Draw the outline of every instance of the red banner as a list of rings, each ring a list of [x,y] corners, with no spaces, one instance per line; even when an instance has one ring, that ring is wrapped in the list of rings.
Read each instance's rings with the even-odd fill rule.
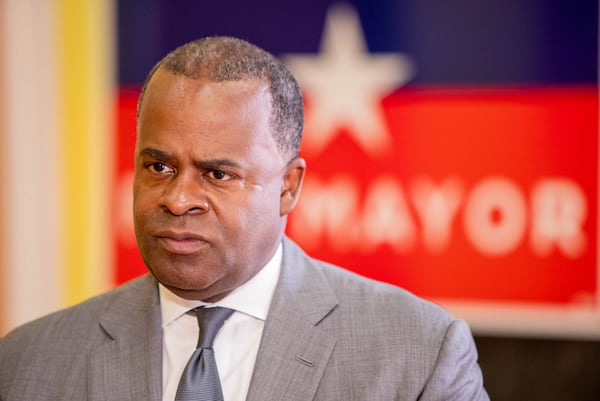
[[[598,96],[596,87],[472,89],[400,89],[383,100],[381,110],[387,125],[387,134],[371,141],[342,126],[325,138],[307,128],[301,156],[307,158],[308,170],[300,202],[290,219],[288,232],[309,254],[373,278],[402,286],[424,297],[452,305],[510,305],[583,310],[600,317],[597,252],[598,158]],[[137,252],[131,228],[131,182],[137,91],[122,91],[119,98],[118,159],[115,205],[122,213],[117,225],[116,282],[121,282],[145,271]],[[307,117],[313,112],[308,96]]]

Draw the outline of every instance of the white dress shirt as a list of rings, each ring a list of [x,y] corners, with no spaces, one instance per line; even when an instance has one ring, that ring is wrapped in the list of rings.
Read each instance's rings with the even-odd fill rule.
[[[282,246],[280,245],[271,260],[252,279],[233,291],[220,301],[211,304],[183,299],[174,294],[165,287],[159,284],[163,337],[163,401],[173,401],[181,375],[197,344],[199,333],[197,318],[192,314],[186,314],[190,310],[201,305],[226,307],[235,310],[216,336],[213,346],[225,401],[244,401],[246,398],[265,322],[275,287],[280,273],[282,256]]]

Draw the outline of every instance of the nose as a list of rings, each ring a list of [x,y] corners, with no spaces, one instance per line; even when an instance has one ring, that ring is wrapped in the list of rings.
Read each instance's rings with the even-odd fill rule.
[[[179,216],[194,214],[202,214],[209,210],[209,204],[203,184],[199,178],[191,172],[187,171],[179,171],[169,182],[165,187],[162,196],[162,208],[166,211],[174,215]]]

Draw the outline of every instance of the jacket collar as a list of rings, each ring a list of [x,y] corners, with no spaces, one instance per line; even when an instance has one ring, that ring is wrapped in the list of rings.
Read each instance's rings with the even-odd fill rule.
[[[124,400],[136,401],[142,399],[152,401],[160,401],[162,396],[162,333],[160,323],[160,312],[157,281],[148,274],[118,289],[119,294],[100,318],[100,325],[106,336],[106,341],[93,354],[90,363],[90,400]]]
[[[318,324],[336,308],[338,300],[323,273],[315,267],[315,262],[306,255],[290,240],[286,238],[283,243],[283,258],[281,274],[270,308],[263,334],[247,399],[251,401],[270,399],[303,399],[312,400],[337,340],[334,333],[327,333]]]

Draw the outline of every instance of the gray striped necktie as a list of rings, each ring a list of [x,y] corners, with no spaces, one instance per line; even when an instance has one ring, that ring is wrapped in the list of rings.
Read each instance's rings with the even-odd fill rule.
[[[224,322],[234,311],[230,309],[218,307],[212,308],[208,308],[200,307],[193,310],[197,314],[200,331],[197,348],[189,360],[184,370],[179,383],[176,394],[175,401],[222,401],[223,397],[218,372],[214,355],[213,344],[214,339]]]

